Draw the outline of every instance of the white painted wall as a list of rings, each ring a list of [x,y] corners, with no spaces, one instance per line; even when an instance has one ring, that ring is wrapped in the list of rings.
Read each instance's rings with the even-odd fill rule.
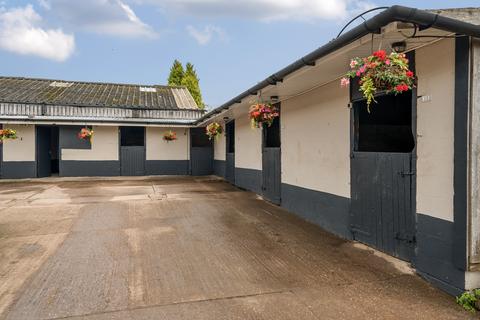
[[[251,126],[247,113],[235,119],[235,167],[240,168],[262,170],[262,130],[257,128],[253,129]]]
[[[347,107],[349,100],[349,90],[340,87],[339,82],[336,81],[297,97],[282,102],[281,109],[282,168],[282,183],[288,184],[350,198],[350,131],[349,127],[350,111]]]
[[[431,101],[422,103],[419,98],[417,110],[417,132],[418,136],[417,143],[418,154],[417,171],[417,212],[453,222],[453,204],[454,188],[453,183],[454,161],[454,108],[455,44],[453,39],[445,39],[416,51],[416,64],[418,79],[418,96],[431,96]]]
[[[189,160],[189,129],[183,128],[162,128],[152,127],[146,129],[146,160]],[[163,140],[163,134],[168,131],[171,130],[177,134],[177,140],[172,142],[167,142]]]
[[[3,161],[7,162],[22,161],[36,161],[36,146],[35,139],[36,135],[35,130],[35,125],[8,124],[9,125],[3,125],[4,128],[8,128],[16,130],[18,139],[14,140],[5,140],[3,143]]]
[[[62,149],[61,154],[61,160],[93,161],[115,161],[119,160],[119,138],[118,127],[106,126],[93,126],[94,135],[91,149]]]
[[[225,161],[226,159],[226,143],[225,132],[224,133],[220,135],[216,138],[214,140],[214,159],[216,160],[220,160]],[[223,123],[222,125],[225,131],[225,126]]]

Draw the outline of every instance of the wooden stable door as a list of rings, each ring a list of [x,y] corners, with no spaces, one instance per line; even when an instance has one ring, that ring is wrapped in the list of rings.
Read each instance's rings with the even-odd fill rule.
[[[145,140],[145,127],[120,127],[120,151],[121,173],[122,176],[141,176],[145,175],[145,163],[146,159]]]
[[[281,204],[281,151],[280,128],[280,116],[273,121],[275,122],[269,127],[264,124],[263,131],[262,156],[262,189],[264,198],[276,204]]]
[[[353,128],[351,164],[351,229],[354,239],[369,245],[394,256],[409,261],[413,258],[415,245],[415,151],[414,124],[415,100],[411,92],[396,96],[380,96],[376,98],[378,103],[372,105],[369,113],[366,104],[363,100],[353,103]]]
[[[192,128],[190,132],[191,136],[191,148],[190,152],[191,160],[191,175],[196,176],[202,176],[209,175],[213,173],[213,142],[209,140],[207,135],[205,133],[205,128]]]

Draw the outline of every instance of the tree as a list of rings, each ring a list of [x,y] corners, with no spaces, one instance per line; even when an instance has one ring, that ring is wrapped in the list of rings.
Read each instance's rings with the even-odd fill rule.
[[[184,69],[182,64],[179,60],[175,60],[170,70],[170,73],[168,79],[168,86],[184,86],[188,89],[192,96],[198,107],[203,110],[205,106],[203,102],[201,93],[200,89],[198,76],[194,67],[190,62],[186,64],[186,69]]]
[[[182,81],[185,75],[185,72],[183,66],[181,62],[177,60],[175,60],[170,70],[170,73],[168,79],[168,85],[171,86],[178,86],[182,85]]]
[[[181,84],[187,87],[196,103],[200,109],[204,109],[204,105],[200,88],[199,83],[199,79],[195,70],[193,64],[189,63],[186,64],[186,69]]]

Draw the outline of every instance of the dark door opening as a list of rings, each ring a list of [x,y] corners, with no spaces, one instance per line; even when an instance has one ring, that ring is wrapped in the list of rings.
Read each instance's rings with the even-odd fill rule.
[[[54,175],[58,175],[59,171],[59,131],[58,127],[54,126],[36,126],[36,153],[37,177],[48,177]]]
[[[55,126],[51,127],[51,148],[50,146],[51,154],[51,171],[52,175],[58,175],[59,173],[59,160],[60,156],[59,139],[59,127]]]
[[[225,132],[226,136],[226,180],[232,184],[235,184],[235,121],[233,120],[226,124],[226,128]]]
[[[270,127],[264,125],[263,128],[262,157],[262,184],[263,196],[268,200],[276,204],[280,204],[281,200],[281,154],[280,117],[276,117]]]
[[[190,132],[191,138],[191,147],[190,151],[191,165],[191,175],[196,176],[202,176],[209,175],[213,173],[213,142],[209,140],[209,139],[205,132],[205,128],[192,128]]]
[[[121,176],[141,176],[145,175],[145,163],[146,159],[145,144],[145,127],[120,127],[120,154]]]
[[[416,167],[415,156],[415,132],[416,92],[415,90],[395,96],[391,95],[376,96],[377,103],[372,105],[369,114],[365,101],[361,100],[353,103],[352,115],[353,119],[353,130],[351,166],[351,228],[354,239],[372,246],[396,257],[409,261],[413,258],[415,245],[415,171]]]
[[[3,165],[3,143],[0,143],[0,178],[3,178],[3,167],[2,169]],[[1,123],[0,125],[0,129],[3,129],[3,125]]]

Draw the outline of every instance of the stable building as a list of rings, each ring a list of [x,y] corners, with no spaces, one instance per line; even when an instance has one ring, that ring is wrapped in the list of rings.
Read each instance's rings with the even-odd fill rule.
[[[480,94],[480,11],[476,9],[429,11],[393,6],[339,36],[330,42],[267,78],[203,117],[198,123],[201,127],[212,122],[225,123],[226,134],[214,143],[214,172],[241,188],[250,190],[341,237],[359,241],[393,256],[411,262],[419,274],[451,293],[456,294],[463,290],[480,287]],[[340,87],[340,79],[349,69],[351,58],[368,56],[380,48],[391,53],[393,46],[406,53],[417,79],[416,88],[397,96],[378,93],[369,113],[364,98],[358,90],[358,82],[352,82],[349,89]],[[252,101],[268,102],[277,106],[281,113],[271,126],[252,130],[248,114]]]
[[[0,79],[0,123],[17,130],[19,139],[3,143],[1,170],[3,178],[40,177],[57,170],[60,176],[169,174],[214,174],[241,188],[251,191],[340,237],[355,240],[411,263],[420,275],[452,294],[480,286],[480,15],[477,9],[426,11],[398,6],[393,6],[365,21],[250,88],[218,108],[205,114],[197,108],[185,88],[149,87],[10,78]],[[340,88],[340,78],[348,71],[351,58],[368,56],[380,48],[390,53],[394,48],[406,53],[417,79],[415,89],[399,95],[387,95],[379,92],[369,112],[354,80],[348,88]],[[248,112],[253,100],[277,105],[281,113],[271,126],[252,129]],[[225,133],[212,141],[206,140],[205,127],[214,122],[221,123]],[[93,144],[78,140],[75,135],[83,126],[92,126],[95,132]],[[162,141],[162,131],[175,130],[179,139],[173,143]]]
[[[56,175],[61,177],[82,176],[116,176],[209,174],[213,168],[210,160],[204,161],[205,157],[212,159],[213,152],[212,145],[206,136],[191,124],[204,115],[204,111],[200,110],[187,89],[183,87],[151,86],[99,83],[72,82],[52,80],[0,77],[0,123],[3,127],[16,130],[18,138],[14,140],[5,140],[0,146],[0,178],[8,179],[46,177]],[[93,141],[79,139],[77,134],[86,126],[94,131]],[[163,134],[168,131],[176,132],[177,141],[168,142],[163,140]]]

